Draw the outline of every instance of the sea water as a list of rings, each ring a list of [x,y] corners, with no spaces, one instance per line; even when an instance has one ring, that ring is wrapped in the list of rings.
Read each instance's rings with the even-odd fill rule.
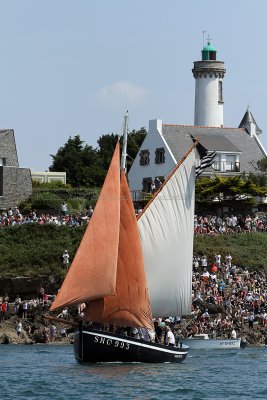
[[[191,350],[183,364],[125,364],[121,363],[86,365],[77,364],[74,359],[72,345],[0,345],[0,400],[22,399],[55,400],[116,399],[153,399],[157,400],[170,399],[193,399],[197,400],[208,399],[214,400],[231,399],[239,400],[248,399],[267,399],[267,347],[232,350]]]

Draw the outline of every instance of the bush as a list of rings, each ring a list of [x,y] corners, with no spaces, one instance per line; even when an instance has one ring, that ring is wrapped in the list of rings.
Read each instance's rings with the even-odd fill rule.
[[[66,226],[44,225],[39,225],[34,223],[16,226],[8,226],[0,229],[0,269],[2,277],[7,277],[24,276],[35,277],[41,275],[51,276],[60,281],[64,277],[66,272],[62,262],[62,254],[66,248],[70,256],[70,263],[75,255],[87,225],[73,228]],[[194,254],[206,254],[210,263],[213,261],[215,252],[219,252],[222,256],[222,260],[230,252],[233,258],[233,262],[239,267],[247,267],[254,270],[258,268],[267,268],[267,233],[242,233],[237,235],[230,235],[213,237],[205,236],[199,236],[195,238],[194,247]]]
[[[267,234],[263,232],[263,233],[258,232],[256,233],[246,233],[226,235],[220,235],[213,237],[207,235],[196,237],[194,243],[194,254],[200,254],[198,255],[206,254],[209,261],[213,261],[215,252],[219,252],[221,254],[223,262],[226,255],[230,253],[233,258],[233,262],[240,267],[247,267],[251,269],[262,268],[267,268],[267,254],[266,250],[267,244]]]
[[[0,229],[0,251],[1,255],[0,262],[1,277],[29,276],[34,277],[40,275],[53,275],[61,278],[66,272],[62,263],[62,254],[66,248],[72,261],[80,242],[86,226],[71,228],[66,226],[40,225],[34,223],[32,224],[27,224],[14,227],[10,226]]]
[[[69,212],[73,213],[77,211],[84,213],[91,204],[94,209],[100,190],[101,189],[95,188],[88,188],[70,189],[65,186],[62,188],[58,188],[54,189],[41,187],[35,187],[31,196],[20,204],[19,207],[20,211],[25,214],[34,209],[38,210],[42,212],[53,213],[59,213],[63,200],[67,203]]]

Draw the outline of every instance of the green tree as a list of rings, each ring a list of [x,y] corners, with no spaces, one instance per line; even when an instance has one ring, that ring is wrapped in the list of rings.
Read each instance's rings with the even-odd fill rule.
[[[92,146],[84,145],[84,143],[78,134],[72,138],[70,137],[64,146],[60,147],[56,155],[51,155],[53,162],[48,171],[62,171],[66,172],[67,178],[67,183],[74,187],[89,186],[101,186],[105,177],[105,173],[101,165],[101,160],[96,149],[93,149]]]
[[[261,160],[257,161],[257,166],[260,171],[263,172],[267,173],[267,157],[262,158]]]
[[[128,139],[127,152],[128,156],[127,161],[127,166],[128,170],[129,170],[133,162],[136,157],[143,142],[146,136],[147,132],[144,126],[137,131],[134,130],[128,134]]]
[[[111,133],[113,134],[107,134],[100,136],[100,137],[97,142],[99,147],[97,151],[99,156],[101,160],[101,166],[106,172],[110,164],[115,147],[119,137],[117,134]]]
[[[266,196],[267,192],[267,187],[256,183],[249,177],[240,176],[228,177],[222,177],[217,175],[213,178],[201,178],[196,181],[196,197],[197,201],[210,200],[214,200],[215,198],[220,201],[229,200],[241,200],[246,196]]]
[[[93,186],[101,187],[104,181],[119,135],[113,133],[111,134],[102,135],[98,140],[98,147],[96,150],[91,146],[84,144],[79,135],[69,138],[67,142],[64,146],[60,147],[56,155],[51,155],[53,160],[52,164],[49,168],[49,171],[66,171],[67,181],[72,187]],[[127,168],[129,169],[138,152],[146,134],[145,128],[141,128],[138,132],[134,130],[128,134],[128,141],[127,152],[128,156],[127,161]],[[121,135],[120,139],[121,145],[123,139]]]
[[[111,134],[107,134],[103,135],[99,138],[97,142],[99,147],[98,151],[98,155],[100,156],[103,169],[106,170],[108,169],[113,153],[114,149],[120,135],[113,133]],[[133,162],[146,135],[146,130],[143,126],[138,132],[134,130],[128,134],[127,149],[127,169],[129,170]],[[120,136],[120,143],[122,147],[123,137]]]

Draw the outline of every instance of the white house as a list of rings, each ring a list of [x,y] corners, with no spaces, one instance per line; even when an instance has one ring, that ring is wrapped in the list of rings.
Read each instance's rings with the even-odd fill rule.
[[[172,169],[187,152],[193,144],[195,139],[199,138],[202,145],[209,151],[216,151],[217,156],[212,168],[207,169],[203,174],[210,177],[216,172],[225,176],[239,175],[244,172],[246,173],[255,172],[254,163],[267,155],[267,154],[259,138],[261,131],[248,108],[238,128],[227,128],[223,126],[223,80],[225,72],[224,63],[216,60],[216,50],[209,43],[202,51],[202,61],[195,62],[192,72],[195,79],[195,126],[188,125],[164,124],[158,119],[149,121],[149,130],[133,163],[128,175],[130,187],[134,197],[137,201],[140,192],[150,192],[156,177],[162,181],[166,178]]]

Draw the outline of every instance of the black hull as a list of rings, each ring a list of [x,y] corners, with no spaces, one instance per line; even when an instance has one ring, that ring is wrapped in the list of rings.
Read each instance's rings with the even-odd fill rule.
[[[177,347],[173,347],[145,341],[141,339],[137,339],[130,337],[115,334],[108,332],[91,329],[92,328],[83,327],[75,331],[74,344],[75,357],[78,362],[85,363],[110,362],[120,362],[163,363],[180,363],[187,357],[187,350]]]

